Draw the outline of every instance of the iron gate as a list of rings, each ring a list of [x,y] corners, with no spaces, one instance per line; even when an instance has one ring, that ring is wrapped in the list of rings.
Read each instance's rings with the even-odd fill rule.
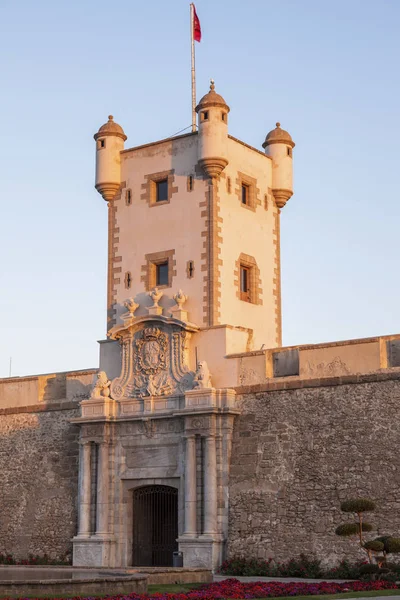
[[[157,485],[150,485],[134,490],[133,497],[133,566],[172,566],[173,552],[178,549],[177,539],[178,535],[178,490],[169,486]]]

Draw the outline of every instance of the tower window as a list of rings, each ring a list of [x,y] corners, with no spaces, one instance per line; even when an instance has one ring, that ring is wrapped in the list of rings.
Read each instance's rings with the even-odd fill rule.
[[[241,198],[242,204],[247,205],[249,204],[250,200],[250,186],[242,183],[241,188]]]
[[[104,139],[99,139],[97,143],[97,148],[100,149],[105,148],[106,144],[106,140],[103,138]]]
[[[130,272],[126,272],[125,275],[125,288],[128,289],[131,287],[132,281],[132,277]]]
[[[163,205],[171,202],[174,194],[178,192],[178,188],[176,184],[174,173],[174,169],[166,170],[145,175],[145,184],[141,186],[142,192],[139,199],[147,201],[150,207]],[[135,202],[136,200],[136,194],[135,196]]]
[[[132,193],[130,189],[126,190],[126,197],[125,195],[126,204],[127,206],[131,205],[132,201]]]
[[[287,147],[287,156],[292,157],[292,149],[291,147]]]
[[[225,122],[226,122],[227,113],[226,112],[222,112],[221,114],[222,118],[222,121]]]
[[[251,302],[250,293],[250,285],[251,269],[243,265],[240,265],[240,296],[241,300]]]
[[[209,119],[209,112],[207,111],[202,111],[201,114],[201,121],[205,121]]]
[[[177,274],[176,269],[175,250],[164,250],[161,251],[145,255],[145,263],[142,267],[141,282],[143,282],[146,291],[150,291],[155,287],[172,288],[173,280]]]
[[[262,284],[260,276],[260,271],[257,265],[255,258],[242,252],[235,263],[234,280],[236,291],[236,295],[239,300],[258,305],[262,305]]]
[[[257,184],[257,180],[254,178],[244,173],[238,172],[238,176],[236,180],[237,187],[234,190],[234,194],[235,193],[242,207],[255,212],[257,205],[261,205],[260,190]]]
[[[187,190],[189,191],[193,191],[194,187],[194,177],[191,175],[189,175],[187,181]]]
[[[168,179],[164,179],[156,182],[156,202],[161,202],[168,201]]]
[[[168,261],[167,261],[155,265],[156,269],[156,284],[157,286],[161,286],[168,285]]]

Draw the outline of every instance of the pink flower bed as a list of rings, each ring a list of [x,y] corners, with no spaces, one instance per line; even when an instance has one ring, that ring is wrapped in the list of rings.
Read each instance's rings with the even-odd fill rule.
[[[355,581],[343,583],[327,582],[314,583],[300,582],[259,582],[243,583],[235,579],[228,579],[223,581],[208,584],[187,593],[157,593],[150,596],[134,594],[126,595],[108,596],[107,600],[147,600],[151,598],[158,600],[210,600],[233,599],[249,599],[258,598],[307,595],[330,594],[349,592],[379,591],[386,589],[400,589],[395,583],[384,581],[365,582]],[[97,600],[93,597],[88,598],[76,597],[72,600]]]

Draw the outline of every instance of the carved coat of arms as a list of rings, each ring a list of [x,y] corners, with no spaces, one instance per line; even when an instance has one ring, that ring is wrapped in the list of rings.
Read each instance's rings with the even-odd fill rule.
[[[128,330],[120,336],[122,347],[122,374],[111,382],[111,397],[117,400],[123,398],[182,394],[188,389],[192,389],[194,374],[187,366],[187,342],[190,336],[189,332],[170,326],[164,328],[152,326],[145,327],[134,332]]]

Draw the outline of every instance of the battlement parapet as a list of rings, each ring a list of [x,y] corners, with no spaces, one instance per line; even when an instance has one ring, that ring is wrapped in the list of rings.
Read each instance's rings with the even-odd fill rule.
[[[237,361],[238,382],[236,386],[247,386],[271,382],[286,380],[320,380],[328,378],[344,378],[371,374],[384,370],[400,368],[400,334],[349,340],[327,343],[284,347],[243,353],[231,354],[226,357],[230,360]]]
[[[62,402],[77,402],[89,396],[97,369],[83,370],[36,375],[32,376],[4,378],[0,379],[0,409],[24,407],[39,405],[49,405]]]

